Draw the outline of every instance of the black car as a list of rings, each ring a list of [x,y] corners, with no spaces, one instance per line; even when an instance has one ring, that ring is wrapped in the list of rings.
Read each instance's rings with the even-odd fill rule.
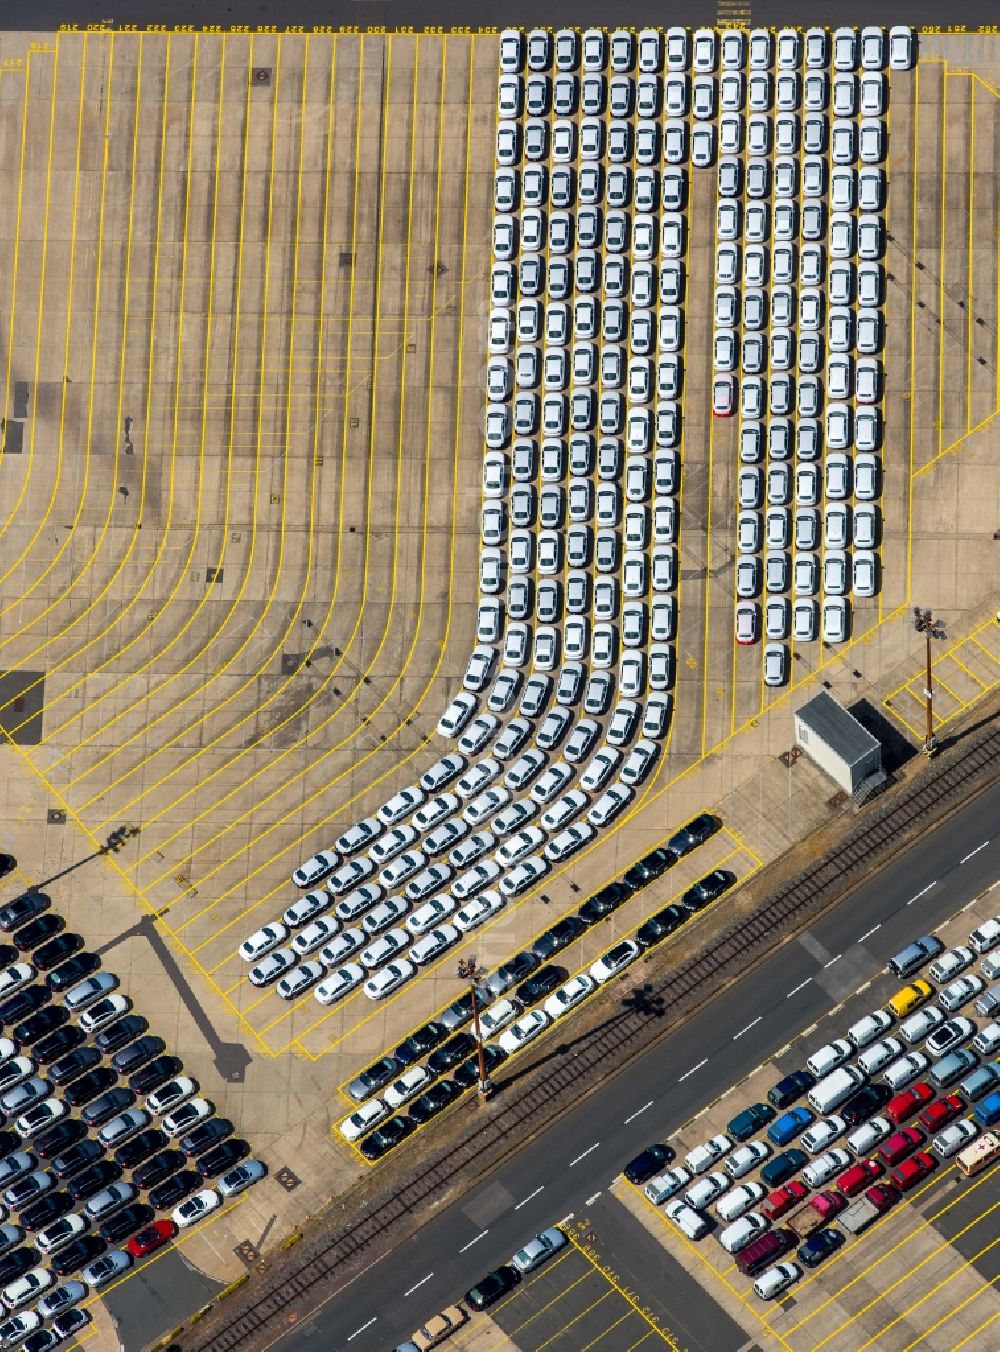
[[[53,1321],[51,1327],[53,1332],[57,1333],[60,1339],[64,1341],[76,1336],[93,1319],[88,1311],[78,1308],[72,1308],[58,1315]]]
[[[419,1028],[399,1045],[392,1054],[395,1060],[404,1068],[421,1059],[446,1037],[448,1030],[442,1023],[430,1021]]]
[[[87,1234],[70,1244],[48,1260],[55,1273],[62,1277],[68,1276],[76,1272],[95,1259],[103,1255],[107,1249],[107,1242],[98,1234]]]
[[[14,943],[20,953],[25,953],[55,936],[65,929],[66,921],[57,914],[49,912],[38,917],[17,931],[14,937]]]
[[[36,1045],[32,1054],[39,1063],[48,1063],[82,1045],[87,1040],[84,1032],[77,1024],[69,1024],[42,1038]]]
[[[427,1062],[427,1067],[433,1075],[437,1076],[449,1070],[475,1050],[476,1041],[468,1032],[459,1032],[432,1053]]]
[[[103,1157],[105,1151],[98,1140],[87,1137],[59,1153],[52,1158],[50,1167],[59,1179],[70,1178]]]
[[[115,1054],[111,1064],[119,1075],[127,1075],[138,1069],[142,1065],[164,1052],[166,1045],[163,1039],[155,1035],[146,1035],[139,1038],[133,1043]],[[106,1053],[107,1049],[95,1040],[95,1045],[99,1045],[101,1051]],[[119,1028],[127,1021],[123,1018],[114,1028]]]
[[[449,1080],[443,1080],[434,1084],[411,1104],[407,1114],[416,1125],[421,1125],[440,1112],[460,1096],[460,1092]]]
[[[661,1143],[656,1143],[645,1149],[632,1159],[623,1169],[624,1178],[631,1183],[638,1185],[646,1182],[653,1177],[675,1157],[675,1151]]]
[[[141,1132],[116,1150],[115,1159],[125,1169],[131,1169],[140,1164],[155,1152],[165,1149],[169,1144],[169,1137],[161,1130],[153,1128]]]
[[[11,1035],[23,1048],[29,1046],[39,1039],[52,1032],[63,1027],[70,1019],[70,1013],[63,1005],[47,1007],[32,1015],[13,1028]]]
[[[230,1138],[199,1156],[195,1163],[195,1167],[203,1179],[213,1178],[231,1168],[249,1155],[250,1151],[249,1143],[241,1138]]]
[[[153,1207],[144,1203],[127,1206],[100,1225],[100,1234],[111,1245],[117,1244],[126,1239],[136,1231],[154,1219],[156,1214]]]
[[[357,1102],[362,1102],[392,1080],[403,1067],[391,1056],[384,1056],[363,1071],[348,1086],[347,1093]]]
[[[68,1185],[68,1191],[75,1201],[83,1201],[110,1184],[122,1178],[123,1170],[114,1160],[100,1159],[73,1178]]]
[[[80,1115],[90,1128],[98,1127],[120,1112],[136,1103],[136,1095],[130,1090],[122,1086],[116,1086],[97,1099],[88,1103]],[[102,1072],[91,1072],[96,1075]]]
[[[40,1009],[51,1001],[53,995],[43,986],[36,983],[26,987],[0,1004],[0,1023],[5,1025],[19,1022]]]
[[[476,1086],[479,1081],[478,1053],[466,1061],[456,1069],[452,1079],[458,1088],[463,1091]],[[484,1059],[487,1076],[492,1075],[493,1071],[506,1059],[506,1055],[501,1048],[495,1044],[487,1044],[484,1049]]]
[[[692,912],[698,911],[708,905],[736,883],[736,876],[731,870],[715,869],[696,883],[683,894],[680,905]]]
[[[442,1013],[440,1021],[448,1032],[455,1031],[470,1022],[472,1018],[472,993],[470,989],[454,1002]],[[489,994],[481,987],[477,987],[477,997],[480,1009],[489,1003]]]
[[[154,1155],[133,1171],[132,1182],[141,1189],[149,1189],[167,1179],[184,1165],[186,1159],[179,1150],[169,1149]]]
[[[197,1125],[193,1130],[182,1137],[179,1143],[180,1148],[186,1156],[191,1157],[199,1155],[231,1134],[234,1130],[233,1123],[227,1118],[214,1117]]]
[[[129,1087],[138,1094],[148,1094],[183,1070],[183,1062],[175,1056],[166,1055],[155,1058],[130,1076]]]
[[[144,1033],[148,1027],[148,1020],[137,1014],[128,1014],[95,1036],[94,1044],[103,1055],[108,1055],[121,1049]],[[160,1051],[166,1045],[161,1043]],[[149,1055],[157,1055],[156,1050]]]
[[[84,1046],[73,1050],[52,1063],[47,1072],[47,1078],[55,1085],[65,1085],[85,1072],[93,1069],[102,1062],[101,1054],[95,1048]]]
[[[17,949],[13,945],[0,944],[0,968],[4,969],[15,962],[19,960],[19,954]]]
[[[23,1246],[0,1257],[0,1284],[6,1285],[21,1276],[37,1263],[39,1258],[38,1250],[30,1246]]]
[[[0,877],[4,877],[17,868],[17,861],[15,857],[6,853],[0,853]]]
[[[83,1075],[67,1087],[64,1096],[69,1104],[76,1107],[88,1105],[99,1095],[110,1089],[115,1085],[117,1077],[111,1067],[100,1067]]]
[[[397,1115],[388,1119],[361,1141],[359,1148],[363,1156],[369,1160],[377,1160],[399,1143],[402,1139],[415,1129],[415,1125],[409,1118]]]
[[[711,814],[703,813],[696,817],[668,840],[666,848],[675,861],[705,842],[720,828],[721,822]]]
[[[818,1266],[844,1243],[844,1236],[842,1232],[832,1229],[824,1229],[812,1233],[797,1251],[797,1256],[800,1262],[807,1267],[814,1268]]]
[[[149,1191],[149,1202],[158,1210],[165,1210],[173,1207],[193,1191],[202,1187],[203,1181],[200,1175],[192,1170],[180,1170]]]
[[[0,908],[0,931],[11,932],[51,907],[51,899],[45,894],[39,891],[28,891]]]
[[[793,1148],[772,1157],[760,1170],[760,1182],[769,1189],[776,1188],[785,1182],[808,1163],[808,1156],[801,1149]]]
[[[557,965],[547,964],[531,975],[517,987],[515,994],[517,999],[526,1006],[539,1000],[550,993],[567,978],[568,973],[566,969]]]
[[[84,947],[84,937],[74,932],[64,932],[40,946],[33,954],[32,961],[40,971],[47,971],[65,961]]]
[[[649,948],[671,934],[688,919],[688,912],[678,904],[670,904],[648,918],[636,931],[635,938],[643,948]]]
[[[632,894],[632,889],[623,882],[617,881],[602,888],[579,907],[576,913],[577,918],[586,925],[593,925],[622,905]]]
[[[22,1144],[21,1136],[16,1132],[11,1130],[0,1130],[0,1159],[2,1159],[12,1152],[20,1148]]]
[[[33,1203],[22,1209],[19,1216],[20,1224],[30,1231],[35,1231],[55,1220],[73,1209],[73,1200],[67,1192],[50,1192]]]
[[[61,992],[67,990],[85,977],[90,975],[101,967],[101,958],[92,952],[83,951],[76,954],[48,973],[46,981],[51,990]]]
[[[796,1070],[784,1078],[769,1090],[766,1097],[771,1105],[780,1110],[788,1107],[816,1085],[816,1078],[807,1070]]]
[[[776,1114],[773,1107],[760,1103],[753,1103],[731,1119],[727,1125],[726,1132],[736,1141],[741,1143],[747,1141],[758,1130],[764,1127],[773,1120]]]
[[[33,1148],[40,1158],[49,1159],[74,1145],[87,1135],[87,1127],[78,1118],[66,1118],[43,1131],[34,1139]]]
[[[466,1304],[475,1311],[485,1310],[517,1286],[520,1281],[520,1276],[516,1269],[510,1265],[506,1264],[489,1273],[474,1286],[465,1293],[464,1299]]]
[[[586,925],[576,916],[566,916],[539,936],[533,945],[533,951],[540,960],[550,957],[570,944],[585,931]]]
[[[663,846],[654,849],[634,864],[624,875],[625,882],[634,890],[638,890],[662,875],[675,861],[677,857]]]
[[[846,1124],[853,1127],[859,1125],[886,1105],[893,1095],[893,1090],[884,1082],[874,1082],[865,1086],[850,1097],[839,1110]]]
[[[540,961],[532,950],[525,950],[516,954],[509,960],[498,967],[496,971],[487,978],[485,983],[487,990],[493,998],[498,997],[535,970]]]

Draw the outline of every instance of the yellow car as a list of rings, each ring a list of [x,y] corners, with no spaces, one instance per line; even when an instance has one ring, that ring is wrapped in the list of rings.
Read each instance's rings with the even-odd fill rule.
[[[933,995],[933,989],[925,980],[918,980],[899,991],[888,1003],[888,1010],[898,1019],[903,1018],[912,1012]]]
[[[414,1347],[421,1350],[433,1348],[450,1336],[467,1318],[465,1311],[459,1306],[451,1306],[431,1318],[424,1326],[413,1333],[411,1340]]]

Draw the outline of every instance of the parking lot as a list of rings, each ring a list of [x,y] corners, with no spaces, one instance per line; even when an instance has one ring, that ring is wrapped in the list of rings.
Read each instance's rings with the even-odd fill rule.
[[[798,1278],[772,1302],[761,1301],[733,1258],[717,1242],[723,1222],[717,1222],[714,1235],[692,1242],[640,1190],[621,1182],[614,1187],[615,1196],[702,1286],[708,1295],[762,1345],[798,1349],[922,1348],[949,1349],[987,1345],[998,1317],[996,1221],[998,1164],[967,1178],[960,1173],[954,1157],[933,1153],[938,1166],[925,1178],[907,1186],[902,1199],[853,1238],[832,1217],[831,1226],[841,1245],[811,1269],[798,1260],[794,1246],[786,1257],[797,1266]],[[686,1151],[726,1128],[735,1114],[753,1103],[767,1103],[767,1090],[779,1079],[804,1065],[806,1058],[897,992],[901,982],[882,974],[860,991],[848,994],[827,1018],[795,1038],[774,1058],[700,1114],[672,1142],[680,1164]],[[996,914],[989,895],[938,931],[945,946],[968,945],[970,932]],[[780,1146],[767,1141],[762,1125],[752,1136],[763,1140],[770,1154],[802,1144],[793,1137]],[[990,1021],[968,1005],[961,1010],[980,1030]],[[966,1117],[979,1099],[958,1093]],[[812,1168],[823,1147],[803,1157]],[[870,1143],[866,1151],[846,1155],[848,1160],[876,1152]],[[742,1183],[753,1183],[757,1171],[739,1175]],[[760,1191],[770,1207],[772,1197],[765,1182]],[[934,1130],[924,1128],[922,1142],[929,1142]],[[912,1080],[927,1081],[927,1066]],[[788,1224],[780,1212],[773,1224]],[[808,1186],[798,1196],[811,1196]]]
[[[908,628],[911,601],[944,608],[954,639],[941,674],[940,716],[957,716],[997,683],[994,522],[998,209],[993,158],[996,83],[989,39],[923,40],[916,70],[887,72],[882,433],[877,501],[836,500],[879,512],[877,595],[852,599],[848,642],[784,639],[786,685],[764,683],[763,643],[736,643],[736,603],[750,600],[765,638],[767,548],[757,549],[758,596],[737,597],[740,513],[799,512],[767,500],[778,455],[758,461],[761,506],[740,508],[740,418],[713,418],[718,252],[720,120],[684,113],[689,161],[618,167],[684,171],[682,297],[636,304],[635,197],[626,208],[627,245],[596,242],[604,308],[610,260],[624,260],[623,317],[646,308],[656,323],[647,399],[630,389],[631,326],[621,342],[620,387],[594,376],[567,384],[565,456],[516,479],[512,444],[499,497],[483,479],[491,346],[499,43],[494,35],[103,33],[12,37],[0,75],[1,229],[11,261],[0,277],[11,332],[0,510],[10,552],[0,591],[5,616],[0,717],[10,743],[5,832],[30,881],[73,865],[123,822],[142,827],[122,852],[66,886],[58,907],[137,999],[155,983],[159,1030],[235,1127],[277,1166],[303,1160],[298,1191],[270,1184],[220,1226],[224,1241],[186,1246],[221,1281],[238,1275],[277,1214],[284,1232],[356,1175],[363,1159],[336,1131],[353,1104],[342,1087],[459,998],[456,958],[475,956],[491,973],[700,812],[721,805],[722,830],[559,952],[568,980],[718,867],[744,881],[829,814],[830,788],[810,766],[777,767],[791,740],[791,701],[826,681],[845,703],[872,697],[918,736],[923,646]],[[351,951],[291,946],[308,924],[293,924],[271,951],[292,950],[293,999],[250,983],[239,945],[307,894],[288,875],[430,772],[486,714],[455,778],[421,791],[442,815],[322,906]],[[450,886],[524,832],[527,853],[486,881],[485,894],[536,858],[497,913],[378,1003],[359,988],[375,976],[418,940],[406,887],[443,861]],[[505,504],[503,634],[488,640],[477,585],[485,543],[484,501]],[[466,679],[476,643],[497,650],[468,724],[453,737],[437,724]],[[611,170],[612,122],[625,122],[634,149],[640,77],[671,72],[613,69],[608,32],[604,78],[631,81],[632,112],[602,111],[601,173]],[[644,409],[652,466],[644,501],[629,499],[629,418]],[[381,896],[342,921],[336,905],[372,881],[408,909],[366,929]],[[768,205],[771,303],[776,259],[777,184],[765,200],[740,194],[743,267],[748,206]],[[343,1001],[321,1006],[314,987],[364,954]],[[571,429],[572,388],[592,391],[590,431]],[[521,680],[513,704],[489,710],[501,667]],[[661,356],[677,356],[680,396],[656,392]],[[666,403],[679,406],[678,444],[654,447]],[[694,131],[715,126],[715,162],[694,165]],[[801,351],[801,317],[751,330],[739,310],[738,338],[787,328]],[[620,395],[621,433],[600,433],[603,395]],[[572,527],[591,532],[588,562],[575,568],[567,550]],[[508,569],[513,531],[528,532],[529,571]],[[413,851],[427,856],[396,885],[377,876]],[[508,583],[528,582],[532,615],[516,622]],[[539,746],[546,763],[509,786],[508,772]],[[433,855],[426,839],[457,821],[463,837]],[[617,470],[602,477],[597,442],[618,439]],[[680,309],[679,347],[658,349],[673,304]],[[548,749],[537,740],[554,710],[571,714]],[[615,536],[615,567],[598,566],[598,533]],[[571,436],[592,438],[591,468],[570,457]],[[516,623],[529,627],[525,662],[506,640]],[[517,701],[548,678],[552,685],[530,715]],[[514,487],[534,514],[532,526],[514,525]],[[579,182],[581,109],[570,167]],[[544,164],[551,186],[553,105]],[[547,232],[538,257],[558,258]]]

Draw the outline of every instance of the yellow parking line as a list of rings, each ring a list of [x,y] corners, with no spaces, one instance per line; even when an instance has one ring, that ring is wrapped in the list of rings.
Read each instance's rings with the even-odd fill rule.
[[[971,424],[972,416],[973,290],[973,237],[975,168],[975,82],[970,80],[970,127],[968,159],[968,214],[969,220],[966,301],[967,320],[966,327],[966,415],[965,424],[967,429]]]
[[[678,1346],[668,1332],[654,1325],[646,1312],[629,1291],[625,1289],[613,1274],[590,1252],[581,1245],[572,1231],[567,1231],[567,1236],[576,1251],[589,1263],[650,1329],[657,1334],[672,1347]]]
[[[975,1345],[979,1347],[986,1345],[978,1341],[979,1337],[987,1327],[1000,1318],[1000,1312],[995,1312],[990,1315],[976,1328],[954,1345],[950,1352],[958,1352],[973,1340],[977,1340]],[[919,1339],[910,1344],[903,1352],[912,1352],[919,1341],[923,1341],[923,1334]],[[976,1297],[972,1296],[958,1306],[953,1313],[957,1313]],[[989,1284],[991,1288],[997,1283],[995,1278]],[[981,1291],[974,1294],[982,1294]]]
[[[850,1289],[860,1280],[870,1278],[872,1270],[910,1242],[913,1236],[924,1231],[961,1201],[982,1186],[1000,1172],[1000,1164],[981,1175],[978,1182],[965,1189],[950,1201],[931,1214],[925,1217],[891,1247],[872,1255],[871,1260],[862,1272],[858,1272],[853,1278],[835,1291],[818,1306],[811,1310],[807,1319],[803,1319],[785,1331],[791,1334]],[[825,1278],[850,1256],[856,1256],[857,1245],[847,1245],[823,1265]],[[931,1178],[929,1182],[912,1194],[912,1199],[922,1197],[948,1174],[953,1173],[956,1166],[952,1165],[947,1171]],[[890,1210],[865,1232],[866,1238],[862,1243],[885,1227],[898,1213]],[[830,1284],[824,1281],[824,1289]]]
[[[918,60],[914,69],[912,109],[913,123],[913,138],[911,150],[912,180],[912,234],[910,276],[910,365],[908,463],[906,509],[906,599],[912,595],[912,556],[913,494],[915,450],[915,401],[913,388],[916,368],[916,322],[918,213],[917,208],[918,182],[919,111],[920,105],[919,86],[920,64]]]
[[[953,1241],[961,1237],[992,1214],[1000,1206],[998,1202],[961,1229],[956,1235],[945,1240],[914,1265],[910,1264],[904,1274],[895,1281],[880,1290],[876,1296],[828,1334],[824,1339],[814,1345],[810,1352],[817,1352],[837,1334],[850,1327],[865,1313],[881,1303],[892,1293],[918,1273],[934,1258],[952,1248]],[[853,1352],[863,1352],[903,1319],[961,1272],[967,1270],[978,1258],[1000,1244],[1000,1240],[994,1240],[981,1249],[938,1283],[924,1292],[920,1299],[886,1325],[874,1336],[856,1348]]]

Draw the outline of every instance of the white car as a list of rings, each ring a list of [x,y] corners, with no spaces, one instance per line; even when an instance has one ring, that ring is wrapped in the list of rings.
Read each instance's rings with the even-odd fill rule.
[[[601,984],[611,979],[638,958],[642,952],[639,945],[634,939],[625,939],[616,944],[589,967],[589,974],[596,983]]]
[[[416,968],[408,959],[400,957],[390,962],[381,970],[364,982],[364,993],[369,999],[378,1000],[385,998],[398,989],[415,974]]]
[[[344,966],[331,972],[315,989],[314,994],[317,1001],[324,1005],[331,1005],[342,999],[364,981],[367,975],[363,967],[357,963],[349,963]]]
[[[285,925],[279,922],[272,922],[257,931],[242,943],[239,949],[240,957],[246,962],[256,962],[284,942],[288,936],[288,931]]]
[[[817,1119],[800,1137],[799,1144],[812,1155],[816,1155],[842,1136],[846,1129],[846,1123],[842,1117],[835,1115]]]
[[[179,1205],[171,1214],[173,1220],[178,1229],[187,1228],[199,1222],[206,1216],[215,1211],[221,1205],[221,1195],[214,1189],[208,1188],[198,1192]]]
[[[893,1124],[885,1117],[875,1116],[846,1136],[846,1144],[855,1156],[860,1159],[871,1155],[875,1147],[895,1130]]]
[[[312,887],[332,873],[339,863],[339,857],[335,851],[321,851],[298,867],[290,877],[294,885],[304,890]]]
[[[733,1144],[730,1138],[723,1134],[719,1134],[688,1152],[684,1159],[684,1166],[694,1175],[701,1175],[707,1172],[731,1150]],[[726,1175],[722,1175],[724,1182]]]
[[[480,894],[454,914],[454,924],[462,933],[466,933],[480,926],[503,908],[504,900],[500,893],[492,889]]]
[[[338,1129],[343,1137],[350,1142],[357,1140],[388,1115],[389,1110],[380,1099],[376,1098],[362,1105],[339,1124]]]
[[[513,1021],[521,1011],[520,1002],[512,998],[503,998],[496,1001],[480,1014],[479,1023],[479,1036],[481,1041],[485,1041]]]
[[[424,965],[434,960],[459,940],[460,934],[456,926],[449,924],[443,924],[428,933],[409,948],[406,955],[409,960],[418,965]]]
[[[210,1101],[203,1098],[194,1098],[187,1101],[162,1119],[160,1125],[169,1137],[174,1138],[185,1134],[200,1122],[213,1115],[214,1109]]]
[[[807,1185],[813,1188],[820,1188],[833,1177],[850,1166],[852,1162],[850,1154],[842,1148],[834,1148],[817,1158],[803,1169],[802,1176]]]
[[[915,41],[913,28],[900,25],[891,27],[889,33],[889,65],[892,70],[908,70],[913,66],[915,53]]]
[[[754,1169],[771,1155],[771,1147],[763,1141],[752,1141],[746,1144],[738,1146],[732,1153],[725,1163],[725,1170],[731,1179],[736,1180],[743,1177]]]
[[[584,1000],[596,989],[596,983],[589,975],[582,973],[573,977],[561,986],[545,1000],[543,1007],[549,1018],[555,1020]]]
[[[250,982],[256,986],[261,987],[271,984],[292,967],[296,960],[296,954],[290,947],[283,947],[275,950],[267,955],[264,959],[249,970],[248,975]]]
[[[970,1119],[961,1119],[950,1124],[931,1141],[931,1148],[940,1159],[948,1159],[969,1146],[979,1133],[979,1126]]]
[[[189,1077],[179,1077],[171,1080],[147,1096],[145,1104],[147,1110],[157,1116],[170,1111],[186,1102],[197,1093],[199,1086],[197,1080]]]
[[[508,1056],[519,1050],[543,1031],[551,1022],[550,1017],[542,1010],[534,1009],[515,1020],[499,1038],[499,1045]]]

